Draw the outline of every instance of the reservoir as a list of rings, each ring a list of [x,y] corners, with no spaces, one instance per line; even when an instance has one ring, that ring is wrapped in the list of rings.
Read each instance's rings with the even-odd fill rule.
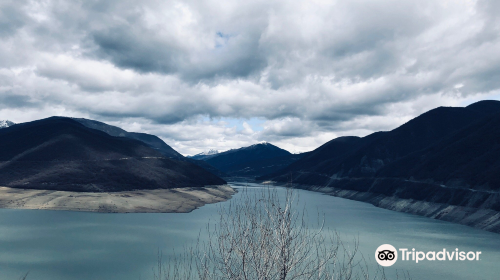
[[[79,280],[83,279],[102,280],[116,279],[129,280],[142,280],[153,279],[153,269],[156,264],[158,251],[163,252],[164,260],[174,251],[181,254],[184,247],[192,245],[205,229],[208,222],[217,220],[217,207],[225,207],[228,202],[206,205],[189,213],[109,214],[103,213],[33,210],[0,209],[0,280],[15,279],[29,271],[28,280]],[[369,266],[375,269],[378,265],[374,259],[375,250],[382,244],[390,244],[397,248],[414,248],[418,251],[456,251],[481,251],[480,259],[476,261],[422,261],[418,263],[398,260],[394,265],[385,269],[387,275],[392,276],[396,270],[409,272],[413,279],[497,279],[500,274],[500,235],[456,224],[378,208],[369,204],[298,189],[299,209],[305,208],[308,213],[324,213],[326,227],[337,231],[344,242],[350,243],[354,238],[359,240],[359,252],[363,254]],[[230,183],[236,188],[248,187],[248,192],[257,191],[265,186],[257,184]],[[279,188],[279,192],[283,193],[285,189]]]

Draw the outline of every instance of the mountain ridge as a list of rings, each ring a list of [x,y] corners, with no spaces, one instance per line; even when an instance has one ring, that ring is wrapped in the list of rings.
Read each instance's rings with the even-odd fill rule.
[[[199,167],[186,161],[175,160],[164,156],[141,141],[123,137],[115,137],[99,130],[89,128],[70,118],[58,117],[52,117],[45,119],[20,124],[0,130],[0,185],[9,187],[18,188],[82,191],[117,191],[139,189],[147,189],[185,187],[201,187],[205,185],[221,185],[227,182]]]
[[[71,118],[78,122],[90,128],[96,129],[105,132],[111,136],[124,137],[135,139],[144,142],[152,148],[157,150],[165,156],[178,159],[184,157],[176,151],[157,136],[145,133],[133,132],[129,132],[118,127],[107,124],[99,121],[82,118]]]
[[[167,157],[175,159],[189,162],[201,167],[208,171],[217,176],[222,177],[228,175],[223,172],[212,166],[208,163],[195,158],[191,158],[185,157],[163,141],[162,139],[157,136],[151,134],[135,132],[129,132],[118,127],[107,124],[99,121],[81,118],[71,118],[90,128],[96,129],[104,132],[110,135],[120,137],[125,137],[137,140],[142,142],[146,144],[150,147],[158,151]]]
[[[285,167],[303,156],[303,154],[295,155],[268,142],[261,142],[250,146],[233,149],[215,154],[203,156],[201,159],[230,176],[235,177],[256,177]]]
[[[481,101],[465,107],[439,107],[429,111],[390,131],[373,133],[364,137],[344,137],[331,140],[285,168],[276,172],[259,177],[259,180],[272,181],[284,183],[291,181],[305,189],[316,190],[342,197],[368,202],[380,207],[462,223],[500,233],[500,172],[500,134],[497,129],[500,125],[500,101]],[[446,206],[454,210],[448,213]]]
[[[281,171],[268,175],[261,179],[268,179],[300,170],[332,176],[343,177],[359,177],[374,176],[376,172],[388,163],[403,157],[413,152],[418,151],[487,116],[492,109],[480,110],[480,107],[496,108],[500,113],[500,101],[485,102],[472,106],[475,110],[465,107],[439,107],[425,113],[390,131],[373,133],[364,137],[341,137],[331,140],[313,151],[307,156]]]

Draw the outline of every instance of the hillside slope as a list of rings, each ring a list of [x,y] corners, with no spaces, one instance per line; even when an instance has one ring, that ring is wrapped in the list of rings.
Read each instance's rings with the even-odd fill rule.
[[[141,141],[159,152],[163,155],[167,157],[191,163],[203,168],[204,169],[219,177],[227,176],[228,175],[219,170],[208,163],[201,160],[197,158],[187,158],[182,155],[175,150],[158,137],[157,136],[145,133],[128,132],[118,127],[106,124],[98,121],[81,118],[75,118],[73,119],[88,127],[99,130],[105,132],[110,135],[120,137],[125,137]]]
[[[110,135],[120,137],[125,137],[138,140],[143,142],[152,148],[157,150],[165,156],[178,159],[183,158],[183,156],[171,147],[158,137],[154,135],[143,133],[132,132],[128,132],[118,127],[106,124],[98,121],[81,118],[75,118],[73,119],[90,128],[96,129],[105,132]]]
[[[208,185],[224,184],[225,181],[199,167],[188,162],[165,158],[162,154],[139,141],[127,138],[110,136],[106,133],[86,127],[74,120],[67,118],[53,117],[46,119],[20,124],[0,130],[0,185],[17,188],[81,191],[117,191],[137,189],[171,188],[178,187],[197,187]]]
[[[410,154],[419,151],[436,143],[458,131],[496,112],[500,112],[500,101],[484,101],[465,108],[440,107],[425,113],[389,132],[377,132],[361,138],[355,137],[342,137],[331,140],[283,170],[262,177],[261,179],[287,182],[290,173],[295,173],[294,178],[298,183],[309,184],[318,184],[321,180],[325,184],[331,177],[344,178],[373,177],[385,166]]]
[[[421,115],[401,126],[389,132],[378,132],[362,138],[352,137],[343,137],[332,140],[286,168],[258,179],[285,183],[292,180],[303,188],[325,192],[337,196],[368,202],[381,207],[465,224],[493,231],[500,232],[500,134],[500,101],[482,101],[463,108],[437,108]]]
[[[302,157],[304,155],[294,155],[287,151],[269,143],[262,143],[210,155],[205,155],[200,158],[209,164],[231,176],[254,177],[276,171],[285,167]]]
[[[437,183],[456,187],[469,188],[481,190],[500,191],[500,113],[490,116],[461,130],[440,142],[425,149],[409,155],[386,166],[378,172],[377,177],[411,178],[415,180],[431,180]]]

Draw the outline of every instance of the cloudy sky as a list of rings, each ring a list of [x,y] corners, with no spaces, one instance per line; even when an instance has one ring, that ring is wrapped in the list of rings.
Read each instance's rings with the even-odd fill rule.
[[[0,119],[22,122],[58,115],[90,118],[120,126],[127,130],[154,133],[183,154],[193,154],[210,149],[224,150],[267,141],[294,152],[311,150],[333,138],[344,135],[364,136],[374,131],[392,129],[425,111],[438,106],[463,106],[482,99],[500,99],[500,0],[436,0],[372,0],[240,1],[228,0],[206,1],[112,0],[52,1],[0,0]]]

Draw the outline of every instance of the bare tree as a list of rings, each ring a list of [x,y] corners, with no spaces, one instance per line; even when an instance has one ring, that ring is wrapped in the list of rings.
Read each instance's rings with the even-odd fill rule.
[[[369,272],[369,267],[363,257],[358,254],[358,242],[355,238],[350,246],[341,241],[337,232],[323,228],[324,217],[318,215],[317,224],[311,227],[306,211],[298,206],[298,192],[290,188],[284,189],[285,194],[280,196],[279,190],[271,186],[257,191],[242,190],[238,196],[229,201],[227,206],[220,206],[218,210],[218,218],[215,224],[208,224],[206,230],[206,239],[202,238],[201,233],[195,248],[186,250],[183,256],[177,256],[167,269],[163,268],[160,258],[159,269],[164,276],[156,279],[197,279],[206,280],[210,279],[267,280],[310,279],[318,280],[385,279],[384,270],[377,270],[372,277]]]
[[[170,259],[166,264],[163,260],[163,256],[161,252],[158,252],[157,265],[153,270],[154,280],[180,280],[197,279],[199,275],[196,268],[196,262],[195,260],[196,254],[193,253],[191,249],[186,249],[183,254],[176,255],[174,251],[174,257]]]

